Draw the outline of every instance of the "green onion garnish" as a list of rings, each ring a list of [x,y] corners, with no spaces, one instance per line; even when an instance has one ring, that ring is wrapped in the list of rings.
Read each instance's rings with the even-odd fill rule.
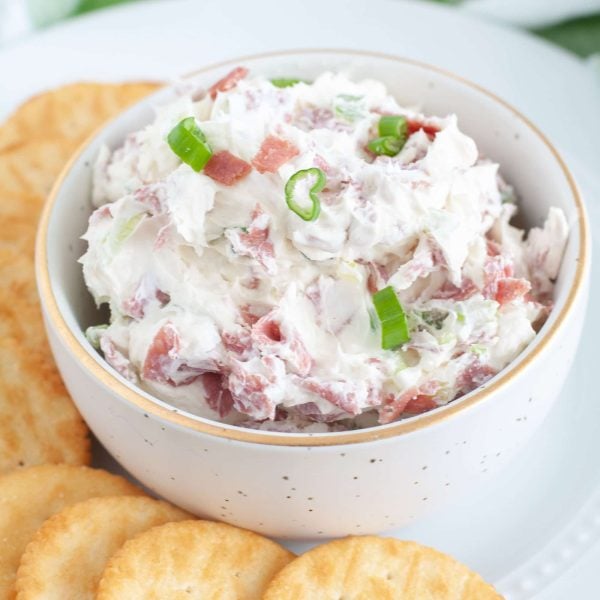
[[[269,81],[276,87],[281,88],[291,87],[296,85],[305,81],[301,79],[291,78],[274,78]]]
[[[378,132],[381,137],[391,136],[398,139],[404,144],[408,136],[408,124],[406,119],[404,116],[396,115],[387,115],[381,117],[378,124]]]
[[[396,156],[402,148],[403,144],[400,140],[392,136],[385,136],[376,138],[368,142],[367,147],[373,154],[377,155]]]
[[[408,124],[405,117],[398,115],[387,115],[381,117],[378,124],[378,129],[379,137],[368,142],[367,147],[373,154],[377,155],[396,156],[401,150],[405,144],[408,137]]]
[[[304,170],[300,170],[290,177],[285,186],[285,195],[287,206],[297,215],[305,221],[313,221],[317,219],[320,213],[320,201],[317,195],[324,187],[326,183],[326,177],[324,172],[320,168],[313,167]],[[298,202],[296,188],[297,184],[308,178],[316,179],[310,188],[308,193],[311,203],[310,207],[302,207]]]
[[[212,156],[212,151],[203,133],[197,125],[194,117],[188,117],[179,122],[169,133],[167,139],[169,145],[172,150],[182,161],[190,166],[194,171],[199,172],[206,164]]]
[[[381,326],[382,334],[382,349],[393,349],[410,340],[408,325],[405,313],[392,287],[390,286],[376,292],[372,297],[374,306]]]
[[[431,326],[438,330],[442,329],[444,321],[448,316],[450,312],[439,309],[431,309],[433,310],[423,311],[418,313],[422,319],[426,324]]]
[[[103,325],[92,326],[88,327],[85,331],[85,335],[90,343],[96,350],[100,350],[100,339],[102,332],[109,328],[109,324],[101,324]]]
[[[340,94],[335,97],[333,104],[334,114],[340,119],[352,123],[364,117],[366,112],[366,106],[364,96],[357,96],[346,94]]]
[[[132,235],[141,221],[146,215],[146,213],[138,213],[126,219],[117,221],[111,236],[110,240],[115,251]]]
[[[472,344],[469,348],[470,352],[471,352],[477,356],[481,356],[486,353],[487,349],[485,345],[479,344]]]

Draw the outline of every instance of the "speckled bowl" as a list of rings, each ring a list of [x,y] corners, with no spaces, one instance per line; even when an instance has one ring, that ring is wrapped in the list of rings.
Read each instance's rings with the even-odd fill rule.
[[[132,108],[106,126],[84,146],[65,169],[47,203],[40,226],[36,257],[38,282],[50,343],[64,380],[84,418],[101,442],[127,470],[158,494],[199,515],[222,520],[275,536],[302,538],[382,531],[405,524],[488,479],[513,457],[538,428],[560,390],[574,356],[585,313],[590,261],[589,235],[584,207],[571,174],[555,149],[531,122],[497,97],[471,83],[436,68],[400,58],[365,52],[328,50],[283,52],[241,58],[201,69],[195,76],[207,86],[239,63],[268,76],[298,76],[310,79],[326,69],[347,69],[352,77],[374,77],[383,80],[402,103],[421,105],[425,112],[442,115],[457,112],[461,128],[475,139],[483,152],[499,162],[506,177],[515,185],[523,201],[523,214],[529,224],[540,224],[551,205],[566,212],[572,230],[556,286],[555,309],[532,344],[510,366],[479,389],[442,408],[394,424],[358,431],[313,435],[260,432],[222,425],[178,410],[134,387],[106,364],[81,333],[94,319],[95,309],[83,281],[77,259],[85,250],[81,240],[90,212],[91,167],[101,143],[117,146],[127,133],[151,121],[153,104],[165,102],[176,93],[168,88]]]

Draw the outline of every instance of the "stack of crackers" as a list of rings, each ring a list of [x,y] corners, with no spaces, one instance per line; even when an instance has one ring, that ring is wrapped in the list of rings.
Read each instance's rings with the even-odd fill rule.
[[[274,542],[252,532],[221,523],[198,520],[177,507],[149,497],[126,479],[91,467],[88,430],[69,397],[54,364],[43,329],[34,276],[33,253],[38,216],[47,193],[69,156],[99,124],[157,87],[153,84],[128,84],[75,84],[37,96],[18,109],[0,130],[0,599],[55,600],[115,599],[294,600],[314,599],[335,600],[409,599],[414,600],[485,600],[502,598],[482,578],[448,556],[419,544],[372,536],[350,537],[324,544],[298,557]]]
[[[125,479],[102,470],[70,465],[43,465],[14,471],[0,478],[0,598],[17,598],[21,600],[142,600],[147,599],[258,600],[297,600],[312,599],[335,600],[496,600],[501,598],[481,577],[447,555],[415,543],[373,536],[348,537],[321,545],[298,557],[274,542],[253,532],[222,523],[194,519],[186,512],[165,502],[150,498]]]
[[[158,86],[151,84],[128,84],[122,85],[76,84],[34,97],[17,110],[0,128],[0,473],[22,466],[61,462],[78,465],[89,463],[90,453],[87,429],[67,393],[54,364],[43,328],[35,281],[33,255],[38,218],[46,196],[69,157],[86,138],[103,122]]]

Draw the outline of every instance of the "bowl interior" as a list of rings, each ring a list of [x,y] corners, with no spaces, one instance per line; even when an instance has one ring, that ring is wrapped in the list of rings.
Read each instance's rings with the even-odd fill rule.
[[[299,51],[250,57],[203,69],[192,77],[201,84],[208,86],[237,64],[243,64],[253,71],[271,77],[297,77],[312,79],[325,70],[344,70],[354,79],[369,78],[381,79],[401,104],[420,107],[425,113],[443,116],[452,113],[457,113],[460,129],[474,138],[481,152],[500,164],[503,176],[515,187],[519,197],[521,220],[528,227],[542,224],[550,206],[560,207],[564,211],[571,226],[571,232],[555,290],[555,309],[534,342],[512,364],[522,360],[540,340],[558,316],[575,281],[577,261],[582,249],[579,226],[580,211],[575,201],[571,181],[558,156],[526,120],[502,102],[473,85],[431,67],[398,58],[351,51]],[[167,102],[178,93],[176,86],[162,90],[128,110],[101,130],[76,157],[59,185],[48,220],[46,249],[50,282],[60,312],[71,331],[84,348],[106,369],[111,370],[90,346],[82,332],[86,327],[103,321],[85,286],[77,259],[85,252],[85,244],[80,238],[85,231],[92,208],[90,195],[92,167],[101,145],[106,144],[113,149],[121,143],[126,134],[143,126],[153,119],[153,106]]]

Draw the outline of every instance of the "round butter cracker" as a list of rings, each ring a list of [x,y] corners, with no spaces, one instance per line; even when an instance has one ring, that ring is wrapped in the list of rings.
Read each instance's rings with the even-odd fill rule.
[[[501,596],[477,574],[451,557],[431,548],[412,542],[374,536],[349,537],[321,545],[296,558],[276,575],[265,592],[264,600],[302,600],[310,598],[327,600],[501,600]]]
[[[22,556],[16,582],[17,600],[51,599],[62,600],[94,600],[100,578],[109,559],[129,539],[153,527],[167,523],[191,518],[190,514],[165,502],[142,496],[114,496],[93,498],[66,508],[46,521],[35,535]]]
[[[92,497],[123,495],[143,495],[141,490],[123,478],[101,470],[82,466],[60,465],[42,465],[13,471],[0,477],[0,598],[13,598],[15,578],[21,557],[26,547],[45,520],[69,506]]]
[[[97,600],[167,600],[180,598],[210,600],[260,600],[268,583],[274,575],[295,556],[274,542],[252,532],[221,523],[202,521],[183,521],[154,528],[127,542],[109,562],[99,585]]]
[[[18,108],[0,127],[0,284],[0,474],[17,467],[48,463],[87,464],[90,460],[88,430],[71,400],[58,373],[47,342],[42,320],[34,273],[34,242],[39,216],[47,193],[70,156],[85,139],[106,120],[157,88],[156,84],[135,82],[123,84],[82,83],[69,85],[37,95]]]
[[[161,84],[150,82],[105,83],[82,82],[69,84],[33,96],[20,106],[0,128],[0,152],[13,149],[21,144],[36,140],[59,137],[64,139],[74,150],[81,141],[103,122],[117,114],[125,108],[156,90]]]

